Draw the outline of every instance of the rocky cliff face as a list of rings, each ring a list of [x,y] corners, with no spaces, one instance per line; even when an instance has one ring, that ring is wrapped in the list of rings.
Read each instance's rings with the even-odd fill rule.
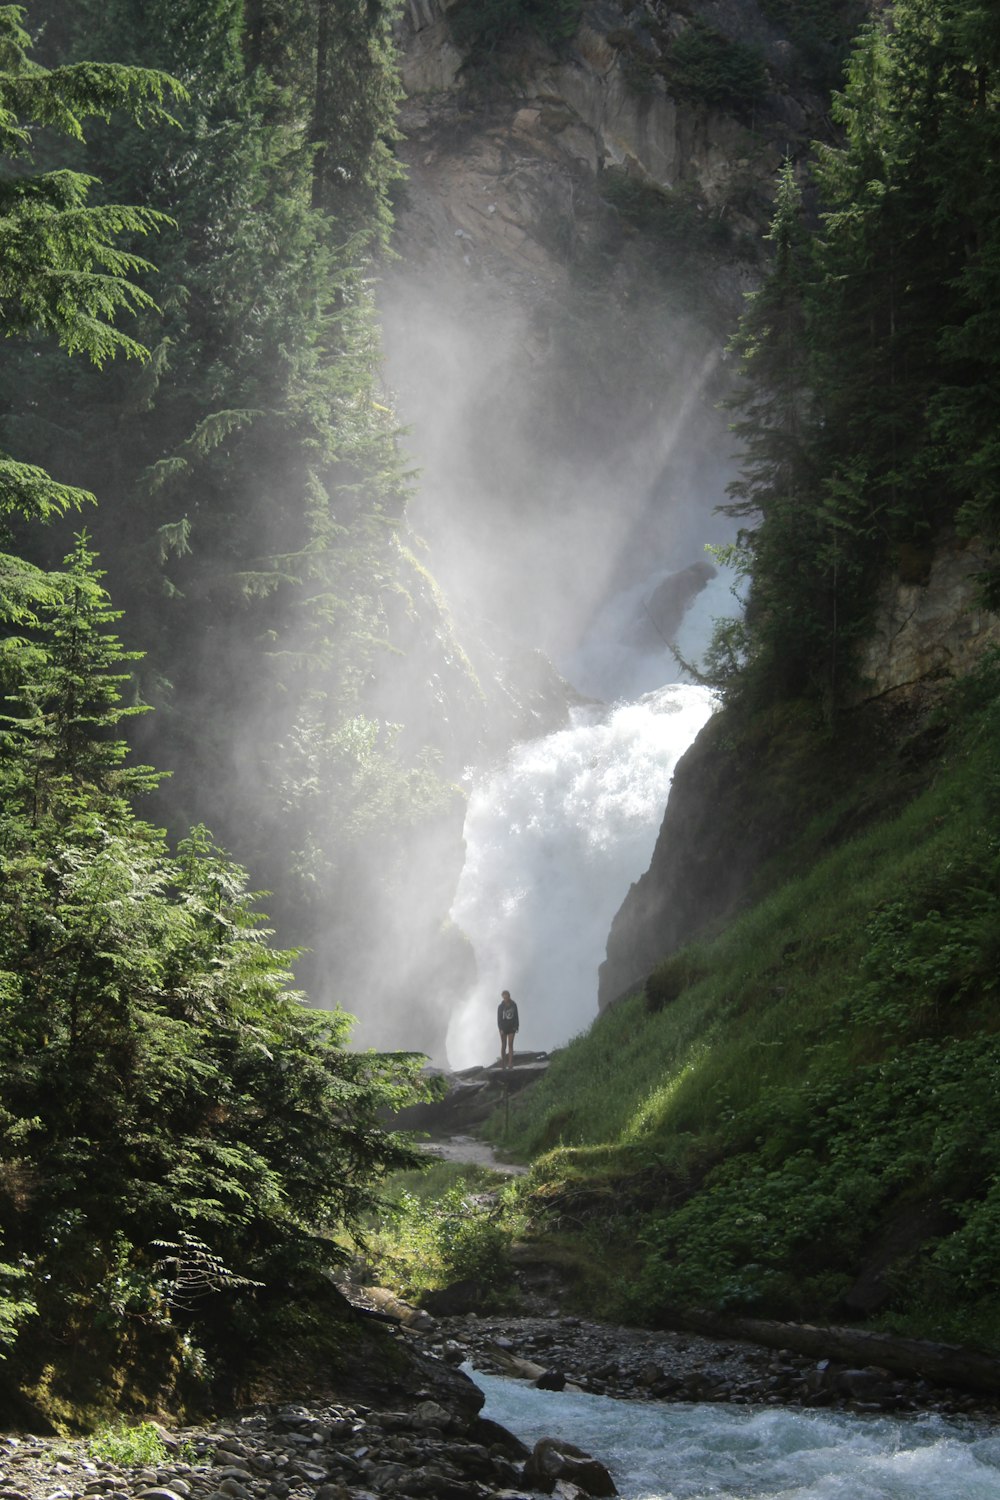
[[[859,701],[879,696],[904,694],[929,683],[959,677],[970,670],[988,647],[1000,645],[1000,619],[979,605],[976,575],[987,565],[974,546],[960,545],[953,537],[943,538],[934,552],[914,560],[909,568],[886,579],[880,590],[873,627],[861,657]]]
[[[399,605],[400,674],[431,686],[424,716],[412,729],[453,767],[494,754],[515,739],[549,728],[566,701],[547,661],[564,670],[594,615],[617,589],[654,571],[704,569],[704,544],[727,539],[726,525],[714,513],[732,473],[727,419],[717,408],[729,380],[725,347],[745,290],[753,284],[775,171],[786,152],[798,153],[823,129],[822,99],[802,84],[802,58],[768,23],[757,0],[710,0],[682,5],[583,3],[577,33],[554,47],[525,32],[510,35],[483,66],[456,44],[455,15],[476,0],[408,0],[400,25],[405,178],[397,206],[396,260],[380,286],[387,378],[419,476],[409,510],[414,589]],[[661,65],[676,36],[699,21],[762,59],[767,85],[752,109],[731,109],[674,91]],[[465,958],[445,942],[442,961],[409,962],[421,994],[407,997],[416,1043],[438,1057],[451,995],[466,982]],[[445,913],[461,847],[456,835],[453,854],[414,876]]]
[[[912,560],[908,571],[885,579],[878,598],[872,629],[859,663],[859,684],[836,746],[789,723],[762,724],[734,748],[725,721],[712,721],[679,765],[649,870],[632,886],[614,920],[600,977],[599,1003],[601,1010],[642,982],[659,961],[731,913],[751,894],[765,864],[799,837],[813,814],[832,805],[857,779],[857,769],[879,760],[888,768],[884,779],[902,799],[920,778],[926,747],[920,726],[927,706],[946,685],[970,671],[988,648],[1000,645],[1000,618],[982,609],[977,600],[976,574],[981,564],[974,549],[946,536],[934,552]],[[885,804],[865,807],[863,794],[841,828],[830,829],[831,840],[856,832],[866,818],[888,810]]]
[[[455,0],[409,0],[401,25],[405,183],[397,206],[397,261],[384,276],[380,295],[390,385],[420,477],[409,512],[463,639],[504,633],[562,663],[604,599],[643,567],[690,567],[726,530],[714,513],[731,473],[728,424],[717,408],[728,382],[725,346],[745,290],[752,285],[775,172],[786,150],[799,151],[823,128],[821,101],[801,85],[801,58],[769,25],[755,0],[693,5],[584,3],[577,34],[554,48],[525,32],[507,38],[482,67],[454,41]],[[755,110],[738,112],[674,94],[654,65],[675,34],[699,18],[763,58],[768,86]]]
[[[552,48],[522,35],[503,50],[503,84],[492,92],[497,111],[492,128],[513,129],[553,162],[578,163],[593,175],[617,167],[671,192],[685,183],[695,184],[708,208],[739,214],[740,200],[767,201],[770,177],[785,155],[797,155],[822,128],[825,100],[806,80],[808,72],[796,47],[770,23],[758,0],[704,0],[700,3],[670,4],[654,0],[638,5],[592,0],[581,7],[580,25],[568,43]],[[409,0],[403,30],[402,77],[413,122],[415,105],[435,112],[443,102],[463,99],[475,68],[454,43],[448,14],[462,8],[454,0]],[[751,49],[763,65],[763,86],[752,107],[739,108],[715,98],[699,100],[690,89],[678,92],[661,66],[673,42],[688,28],[701,25],[735,47]],[[744,224],[755,232],[760,222],[750,215]]]
[[[454,612],[459,636],[489,640],[506,634],[559,660],[610,592],[652,560],[682,570],[700,565],[701,546],[722,536],[713,508],[724,496],[731,443],[715,405],[726,388],[724,342],[754,277],[775,169],[826,131],[823,97],[808,86],[802,53],[773,27],[755,0],[711,0],[683,5],[584,3],[577,34],[557,48],[523,35],[508,40],[493,71],[484,78],[453,39],[452,21],[463,0],[408,0],[401,32],[407,183],[398,212],[400,263],[382,287],[389,372],[424,475],[411,511]],[[680,767],[650,871],[631,889],[613,926],[601,979],[601,1006],[643,977],[659,959],[735,906],[762,865],[793,831],[770,816],[769,750],[762,744],[737,768],[711,725]],[[902,697],[922,684],[963,672],[1000,630],[974,603],[975,555],[949,543],[884,584],[855,702]],[[764,59],[768,87],[750,116],[673,92],[660,64],[673,38],[699,21]]]

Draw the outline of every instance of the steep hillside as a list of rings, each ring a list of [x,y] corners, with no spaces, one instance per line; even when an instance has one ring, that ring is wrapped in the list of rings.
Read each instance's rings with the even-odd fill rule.
[[[746,755],[739,791],[778,824],[757,879],[767,892],[724,929],[678,951],[554,1060],[546,1079],[511,1103],[510,1148],[535,1159],[530,1197],[540,1232],[572,1243],[590,1297],[637,1321],[676,1320],[693,1308],[811,1320],[873,1321],[878,1328],[1000,1345],[996,1175],[1000,1057],[997,1032],[999,910],[1000,663],[994,654],[962,684],[901,714],[869,706],[834,740],[800,712],[772,718],[768,754],[761,757],[756,733],[725,712],[714,724],[712,754]],[[712,804],[722,843],[732,803]]]
[[[995,30],[977,5],[903,0],[859,37],[835,111],[843,143],[818,152],[809,173],[823,213],[816,220],[791,169],[782,171],[770,235],[774,262],[740,323],[741,383],[734,402],[743,457],[727,510],[742,525],[730,555],[747,587],[744,617],[721,626],[705,659],[724,704],[677,778],[652,870],[634,889],[609,944],[603,1016],[517,1108],[516,1146],[536,1159],[531,1203],[618,1278],[615,1302],[639,1318],[679,1318],[696,1308],[812,1319],[849,1318],[996,1347],[1000,1334],[997,1236],[1000,702],[1000,517],[995,409],[996,263],[1000,218],[979,166],[1000,138],[1000,83]]]
[[[915,733],[940,686],[973,670],[991,646],[1000,645],[1000,617],[982,607],[975,581],[987,558],[984,547],[960,547],[950,538],[943,540],[921,577],[905,579],[897,572],[885,577],[863,649],[854,701],[833,735],[820,730],[808,706],[762,713],[734,728],[732,714],[713,720],[679,766],[650,868],[632,887],[614,921],[600,975],[599,1002],[602,1010],[642,980],[658,961],[707,929],[711,930],[774,880],[778,855],[802,864],[802,854],[791,853],[813,818],[823,817],[827,843],[856,832],[860,824],[893,809],[912,794],[914,773],[922,764],[922,731]]]

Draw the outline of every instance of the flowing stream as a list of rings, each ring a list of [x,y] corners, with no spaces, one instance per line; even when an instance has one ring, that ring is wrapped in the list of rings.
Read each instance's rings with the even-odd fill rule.
[[[525,1382],[472,1372],[487,1397],[482,1414],[498,1422],[530,1445],[545,1436],[567,1439],[606,1464],[624,1500],[996,1500],[1000,1492],[1000,1434],[982,1422],[948,1419],[935,1414],[901,1417],[722,1405],[631,1403],[588,1394],[540,1392]]]

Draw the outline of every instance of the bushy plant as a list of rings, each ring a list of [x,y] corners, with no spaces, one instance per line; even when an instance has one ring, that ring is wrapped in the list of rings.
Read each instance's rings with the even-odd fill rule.
[[[0,1262],[0,1359],[6,1358],[7,1351],[14,1346],[18,1335],[25,1322],[37,1314],[37,1305],[34,1299],[25,1292],[30,1283],[29,1268]]]
[[[166,1444],[155,1424],[146,1422],[129,1425],[123,1422],[101,1426],[87,1441],[87,1450],[92,1458],[122,1467],[154,1466],[163,1462],[168,1452]]]
[[[391,1213],[383,1214],[376,1232],[366,1237],[367,1254],[381,1280],[406,1297],[419,1297],[420,1293],[468,1278],[480,1284],[485,1302],[501,1300],[511,1278],[509,1248],[522,1223],[511,1189],[482,1192],[461,1178],[434,1198],[402,1190]]]
[[[767,71],[762,57],[755,49],[728,37],[701,21],[693,20],[676,38],[669,50],[665,68],[671,90],[679,95],[700,103],[745,112],[759,102],[767,86]]]

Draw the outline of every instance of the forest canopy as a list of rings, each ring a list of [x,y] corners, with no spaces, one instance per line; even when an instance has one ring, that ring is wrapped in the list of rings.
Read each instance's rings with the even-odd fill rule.
[[[123,499],[97,450],[105,440],[94,403],[133,400],[151,411],[168,367],[154,264],[131,245],[158,235],[158,249],[177,254],[181,208],[191,235],[191,204],[163,203],[132,160],[136,208],[103,199],[108,183],[61,163],[60,136],[80,144],[88,118],[110,152],[127,119],[162,166],[205,118],[191,107],[203,84],[179,56],[185,84],[157,67],[75,61],[47,68],[36,60],[19,7],[0,7],[2,317],[5,336],[30,340],[30,356],[15,368],[31,400],[6,400],[5,440],[13,455],[0,468],[0,515],[6,518],[0,651],[0,1216],[0,1346],[7,1399],[19,1388],[52,1418],[82,1422],[124,1385],[127,1401],[195,1401],[237,1358],[251,1363],[298,1287],[317,1286],[345,1253],[335,1238],[372,1208],[385,1172],[412,1159],[412,1149],[380,1123],[410,1091],[417,1060],[349,1051],[350,1018],[342,1011],[311,1011],[291,983],[293,952],[276,949],[244,872],[196,825],[171,847],[164,832],[139,816],[139,799],[155,797],[163,775],[134,761],[123,730],[149,710],[137,693],[143,653],[123,645],[90,537],[83,529],[58,565],[48,566],[36,533],[28,526],[92,504],[93,494],[21,455],[46,452],[54,467],[97,479],[101,509]],[[305,347],[308,359],[342,388],[346,375],[329,344],[348,317],[357,267],[331,246],[321,185],[302,151],[299,191],[281,210],[298,216],[302,270],[313,257],[336,272],[332,294]],[[253,416],[244,407],[203,415],[178,450],[191,467],[272,406],[262,398]],[[278,99],[246,72],[232,13],[222,43],[244,109]],[[378,530],[374,499],[338,530],[352,538],[350,568]],[[73,352],[99,368],[118,355],[139,373],[76,382],[65,361]],[[362,244],[372,212],[360,182],[336,234]],[[174,316],[187,317],[198,294],[174,284]],[[72,396],[78,425],[74,439],[55,414]],[[340,463],[370,472],[339,431]],[[331,464],[332,428],[316,445],[318,470]],[[129,445],[126,484],[135,482],[142,441]],[[175,333],[173,361],[196,351]],[[341,405],[357,410],[359,387],[341,393]],[[324,649],[319,627],[309,649]]]

